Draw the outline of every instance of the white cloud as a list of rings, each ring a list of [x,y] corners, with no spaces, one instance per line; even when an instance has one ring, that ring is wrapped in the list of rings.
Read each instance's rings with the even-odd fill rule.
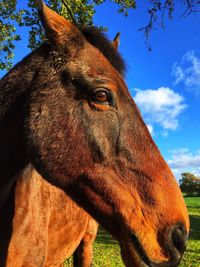
[[[147,127],[151,135],[153,135],[153,126],[151,124],[147,124]]]
[[[186,108],[186,105],[183,103],[184,99],[182,96],[175,92],[171,89],[167,87],[161,87],[157,89],[152,89],[144,90],[136,89],[135,101],[139,107],[147,124],[152,125],[156,124],[162,127],[165,131],[164,130],[166,136],[166,130],[175,130],[179,126],[178,117],[182,111]]]
[[[200,177],[200,166],[199,168],[192,170],[192,173],[196,176]]]
[[[175,84],[182,83],[183,83],[186,89],[195,93],[196,94],[200,94],[200,57],[195,56],[195,51],[189,51],[183,56],[181,61],[178,63],[177,61],[174,65],[172,69],[172,74],[175,78]]]
[[[172,152],[172,157],[168,162],[171,168],[175,169],[184,168],[195,167],[200,168],[200,151],[198,151],[194,154],[188,151],[190,150],[187,149],[180,149]]]
[[[188,172],[200,177],[200,151],[195,152],[197,153],[192,153],[188,150],[190,149],[182,148],[177,150],[171,151],[171,159],[167,161],[178,181],[181,177],[181,173]]]

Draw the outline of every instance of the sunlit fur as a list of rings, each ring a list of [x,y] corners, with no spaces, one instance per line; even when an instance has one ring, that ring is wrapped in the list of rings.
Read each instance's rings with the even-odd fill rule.
[[[173,175],[152,139],[130,94],[124,81],[124,66],[123,61],[111,43],[95,29],[79,29],[40,2],[39,14],[48,40],[13,68],[0,82],[0,216],[0,252],[1,266],[51,266],[49,262],[55,262],[55,266],[59,266],[65,258],[72,254],[80,243],[75,262],[76,266],[89,267],[91,260],[91,246],[97,230],[97,224],[90,216],[107,229],[119,242],[124,263],[127,267],[138,266],[177,266],[180,261],[189,227],[188,215],[182,195]],[[92,97],[96,89],[109,90],[113,100],[109,103],[96,102]],[[178,229],[175,236],[173,229]]]

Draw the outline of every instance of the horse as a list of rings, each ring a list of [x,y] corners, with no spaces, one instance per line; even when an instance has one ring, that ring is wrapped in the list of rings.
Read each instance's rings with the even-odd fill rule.
[[[189,220],[184,200],[176,180],[153,140],[125,83],[125,64],[117,49],[117,37],[112,43],[95,28],[79,28],[46,6],[42,1],[38,1],[39,16],[45,33],[45,40],[41,46],[27,56],[3,77],[0,83],[0,244],[0,266],[15,267],[61,266],[64,260],[75,252],[74,266],[90,267],[91,263],[91,247],[97,231],[98,223],[104,227],[119,243],[123,262],[128,267],[140,267],[144,266],[157,267],[174,267],[179,265],[186,246],[189,230]]]

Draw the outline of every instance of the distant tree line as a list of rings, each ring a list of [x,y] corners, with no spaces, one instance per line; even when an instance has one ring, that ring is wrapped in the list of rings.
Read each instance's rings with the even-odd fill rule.
[[[184,193],[188,196],[200,196],[200,177],[198,177],[190,173],[182,173],[181,175],[182,177],[179,182],[180,186],[181,189],[183,193]]]

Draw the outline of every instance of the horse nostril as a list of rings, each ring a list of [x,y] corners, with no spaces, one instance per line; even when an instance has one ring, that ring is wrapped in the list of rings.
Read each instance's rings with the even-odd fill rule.
[[[186,247],[187,235],[187,233],[184,226],[181,224],[176,224],[176,225],[172,227],[171,232],[171,241],[174,247],[177,249],[181,256],[184,252]]]

